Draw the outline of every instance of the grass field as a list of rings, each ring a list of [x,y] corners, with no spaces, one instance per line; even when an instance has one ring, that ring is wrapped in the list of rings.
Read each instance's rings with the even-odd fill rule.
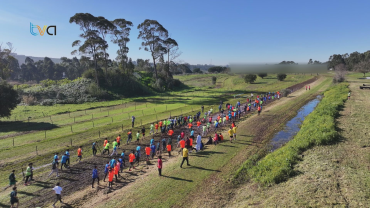
[[[280,90],[312,78],[312,76],[296,75],[289,75],[285,81],[281,82],[272,76],[263,79],[258,78],[255,84],[245,84],[242,78],[238,75],[217,74],[217,85],[212,85],[210,75],[200,75],[180,76],[176,77],[190,87],[186,90],[148,97],[134,98],[123,100],[75,105],[69,105],[44,107],[36,106],[18,107],[10,119],[3,119],[0,128],[0,186],[6,186],[9,170],[16,169],[19,174],[21,167],[25,168],[27,163],[34,162],[36,167],[51,163],[54,152],[62,152],[69,147],[74,155],[77,146],[84,146],[87,160],[91,155],[91,142],[107,137],[114,138],[120,133],[124,135],[131,125],[130,116],[134,115],[136,119],[136,126],[145,125],[147,129],[149,124],[158,120],[178,115],[193,115],[200,110],[200,106],[204,105],[207,111],[213,104],[215,111],[220,100],[233,103],[245,99],[240,97],[248,96],[251,92],[258,93]],[[226,162],[231,158],[226,156],[223,160],[209,160],[210,164],[218,165]],[[24,187],[20,189],[26,193],[38,192],[36,187]],[[0,194],[0,203],[6,203],[8,197],[4,192]],[[36,177],[48,171],[49,167],[39,169],[36,173]],[[200,181],[209,175],[205,174],[206,170],[201,169]],[[32,198],[32,195],[21,194],[21,198]],[[239,98],[234,99],[234,95],[239,95]],[[136,127],[134,132],[140,128]],[[28,117],[31,117],[28,124]],[[123,141],[127,140],[123,136]],[[195,187],[195,184],[190,187]]]

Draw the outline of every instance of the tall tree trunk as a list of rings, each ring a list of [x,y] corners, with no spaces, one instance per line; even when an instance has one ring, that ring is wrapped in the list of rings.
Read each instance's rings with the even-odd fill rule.
[[[157,79],[157,72],[155,60],[154,56],[152,55],[154,65],[155,77],[156,81]]]
[[[95,64],[94,62],[95,66],[95,76],[96,82],[98,86],[99,87],[100,87],[99,83],[98,74],[97,65],[96,54],[94,54],[94,60]]]

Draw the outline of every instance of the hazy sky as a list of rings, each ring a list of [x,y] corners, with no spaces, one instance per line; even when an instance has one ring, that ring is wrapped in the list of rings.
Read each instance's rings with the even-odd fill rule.
[[[169,32],[172,38],[176,39],[183,54],[178,59],[193,64],[215,64],[223,65],[235,62],[279,62],[283,60],[291,60],[297,62],[306,62],[311,58],[315,60],[326,61],[330,55],[337,53],[342,54],[356,51],[363,52],[369,49],[370,43],[369,11],[370,1],[312,0],[308,1],[298,0],[260,0],[228,1],[179,0],[117,1],[78,0],[48,1],[13,0],[0,2],[0,43],[12,42],[18,54],[34,56],[59,58],[63,56],[72,57],[72,41],[79,39],[79,26],[69,23],[69,18],[76,13],[90,13],[95,16],[103,16],[110,20],[121,18],[132,21],[134,25],[130,36],[129,55],[134,61],[138,58],[149,59],[150,53],[139,49],[141,41],[137,39],[138,32],[137,25],[147,19],[153,19],[159,21]],[[30,34],[30,22],[36,25],[57,25],[57,36],[34,36]],[[117,47],[109,41],[109,52],[111,58],[115,58]]]

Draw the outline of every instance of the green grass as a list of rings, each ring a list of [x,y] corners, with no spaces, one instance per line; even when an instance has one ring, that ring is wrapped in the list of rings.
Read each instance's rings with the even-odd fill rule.
[[[250,165],[253,161],[247,160],[242,169],[250,168],[246,172],[257,182],[267,185],[284,181],[295,174],[292,167],[299,161],[299,154],[313,146],[328,144],[338,138],[338,134],[336,129],[335,120],[340,108],[342,107],[344,102],[347,98],[348,91],[348,84],[339,84],[334,86],[326,92],[324,93],[324,97],[313,112],[306,117],[302,125],[300,130],[296,136],[284,146],[269,154],[258,162],[255,166],[251,167]],[[236,174],[239,174],[244,171],[239,170]]]

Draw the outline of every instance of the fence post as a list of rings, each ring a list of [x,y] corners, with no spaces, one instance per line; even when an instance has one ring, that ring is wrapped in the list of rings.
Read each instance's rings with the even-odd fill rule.
[[[71,124],[70,128],[71,126],[71,131],[73,134],[72,126]]]
[[[74,118],[74,124],[75,122],[75,116]]]
[[[100,139],[100,135],[101,133],[99,129],[99,131],[99,137]]]
[[[113,122],[113,117],[111,118],[112,120],[112,124]]]
[[[37,145],[36,148],[36,154],[38,155]]]
[[[94,128],[94,122],[92,120],[93,126]]]

